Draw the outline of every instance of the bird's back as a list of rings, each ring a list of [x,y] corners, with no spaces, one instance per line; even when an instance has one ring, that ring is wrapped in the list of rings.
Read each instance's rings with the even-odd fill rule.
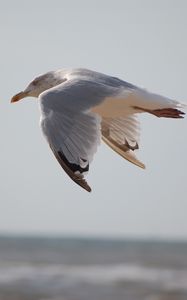
[[[66,73],[69,78],[75,77],[80,78],[85,78],[83,79],[91,80],[97,82],[113,87],[118,87],[123,86],[130,89],[132,88],[133,89],[137,88],[136,86],[132,84],[122,80],[116,77],[111,76],[101,73],[87,69],[81,68],[77,68],[73,69],[70,69],[66,70]]]

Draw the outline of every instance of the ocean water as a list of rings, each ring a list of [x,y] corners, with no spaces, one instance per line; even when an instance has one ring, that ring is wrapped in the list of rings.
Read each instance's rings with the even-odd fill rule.
[[[187,243],[181,243],[150,241],[112,240],[90,239],[56,238],[42,238],[0,237],[0,300],[187,300]]]

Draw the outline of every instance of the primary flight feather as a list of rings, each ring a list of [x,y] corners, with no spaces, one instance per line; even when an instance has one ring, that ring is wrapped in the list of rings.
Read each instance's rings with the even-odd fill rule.
[[[158,117],[175,118],[183,118],[184,112],[181,111],[182,105],[178,102],[156,94],[150,93],[147,91],[120,79],[86,69],[68,69],[49,72],[36,78],[29,84],[25,90],[12,97],[11,102],[16,102],[25,97],[38,97],[41,114],[40,124],[42,131],[59,163],[65,171],[74,181],[85,189],[90,192],[91,190],[83,175],[88,172],[90,163],[96,151],[101,139],[117,153],[129,161],[142,168],[146,166],[136,158],[135,152],[139,147],[139,137],[140,133],[139,124],[137,116],[138,113],[146,112]]]

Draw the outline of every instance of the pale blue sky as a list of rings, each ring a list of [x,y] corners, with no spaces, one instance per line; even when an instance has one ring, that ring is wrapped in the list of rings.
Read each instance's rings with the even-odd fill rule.
[[[186,132],[187,120],[162,120],[146,115],[141,118],[142,123],[141,150],[139,156],[147,166],[147,170],[143,171],[119,157],[106,146],[102,145],[96,155],[87,178],[93,190],[90,195],[72,182],[66,175],[55,160],[39,129],[39,116],[37,100],[29,98],[15,105],[8,104],[11,96],[20,91],[37,75],[50,70],[69,67],[85,67],[116,76],[157,93],[186,102],[187,96],[186,86],[187,70],[187,42],[186,38],[187,18],[187,2],[182,0],[160,1],[142,0],[116,1],[36,1],[1,1],[0,14],[1,54],[0,58],[1,74],[1,94],[0,127],[1,141],[0,170],[0,232],[28,233],[96,235],[142,237],[187,238],[187,186],[186,182],[187,146]]]

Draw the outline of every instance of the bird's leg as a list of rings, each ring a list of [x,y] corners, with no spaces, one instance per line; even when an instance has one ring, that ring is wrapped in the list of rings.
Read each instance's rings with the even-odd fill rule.
[[[132,108],[134,108],[134,109],[149,113],[156,116],[157,117],[174,118],[184,118],[185,113],[175,108],[168,108],[158,109],[152,110],[139,107],[136,106]]]

